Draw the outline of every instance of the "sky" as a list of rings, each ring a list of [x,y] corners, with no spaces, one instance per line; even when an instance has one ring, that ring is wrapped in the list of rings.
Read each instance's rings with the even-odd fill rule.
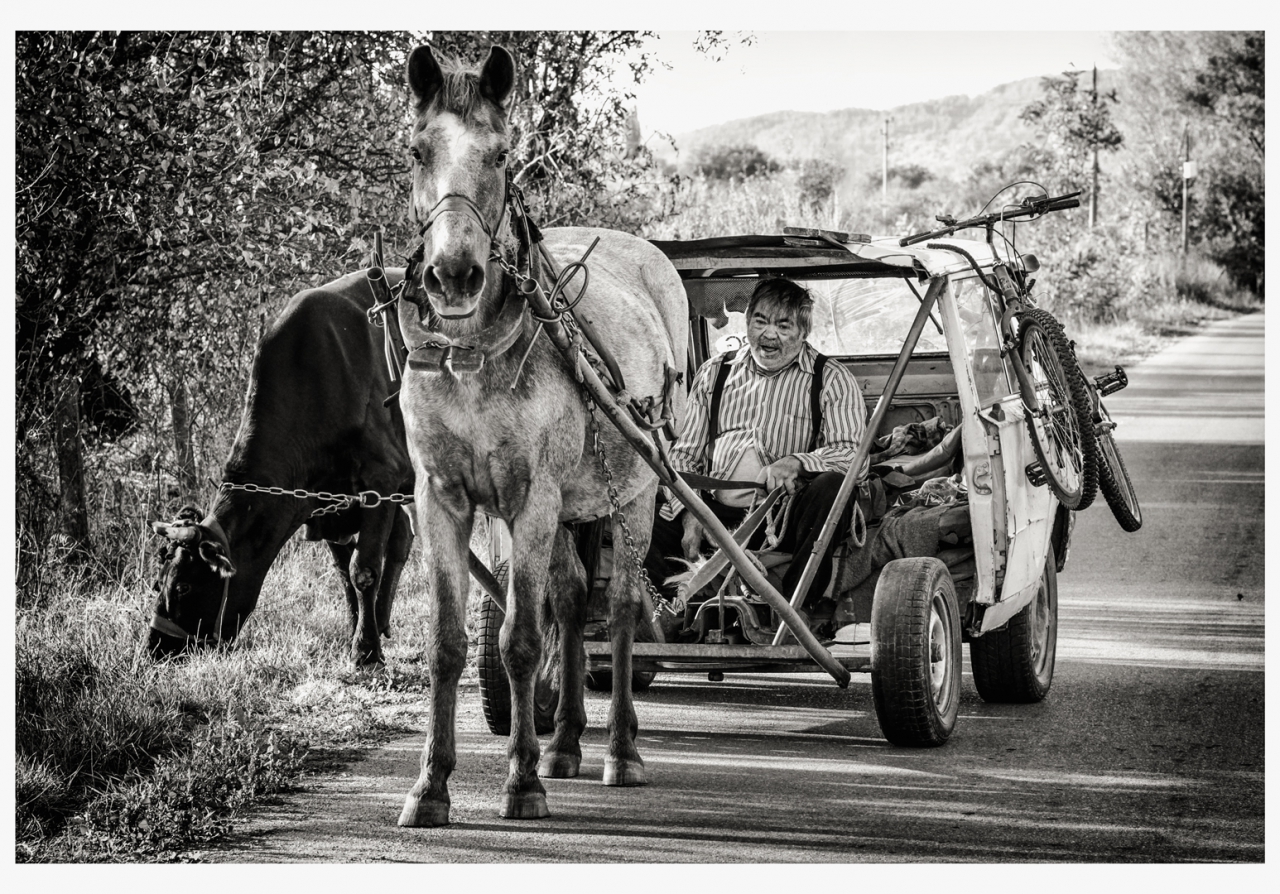
[[[733,44],[718,62],[693,50],[695,31],[665,31],[648,45],[669,68],[657,67],[636,91],[640,125],[645,136],[655,130],[678,134],[713,124],[783,110],[822,112],[846,108],[888,109],[901,105],[958,94],[976,95],[1021,78],[1057,74],[1068,69],[1117,68],[1119,63],[1110,45],[1109,31],[1044,32],[753,31],[753,45]]]

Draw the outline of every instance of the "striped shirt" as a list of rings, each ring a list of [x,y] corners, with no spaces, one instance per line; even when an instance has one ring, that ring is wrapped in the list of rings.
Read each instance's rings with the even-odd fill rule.
[[[671,464],[679,471],[725,478],[735,468],[749,446],[754,448],[763,466],[792,454],[806,472],[846,472],[864,435],[866,412],[863,398],[854,376],[841,363],[834,361],[825,364],[821,398],[822,422],[816,450],[807,452],[812,433],[811,390],[817,350],[806,341],[795,361],[772,375],[761,370],[744,344],[732,361],[721,360],[722,354],[706,362],[696,375],[686,406],[686,416],[678,438],[670,451]],[[724,385],[719,412],[719,427],[713,457],[706,457],[711,396],[716,374],[724,361],[732,365]],[[682,506],[668,491],[668,506],[663,509],[663,516],[672,519]],[[870,460],[865,458],[858,479],[865,478]]]

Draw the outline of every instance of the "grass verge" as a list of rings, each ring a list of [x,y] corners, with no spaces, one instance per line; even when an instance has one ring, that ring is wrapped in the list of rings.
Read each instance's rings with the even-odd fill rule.
[[[258,609],[240,640],[232,648],[156,665],[145,656],[143,647],[150,610],[150,580],[108,586],[69,566],[60,567],[38,604],[19,609],[16,628],[16,859],[20,862],[146,862],[183,860],[229,833],[239,812],[296,785],[355,748],[415,728],[426,709],[426,616],[416,551],[402,579],[392,638],[385,646],[389,671],[376,674],[356,672],[349,663],[346,609],[339,581],[322,546],[296,541],[288,545],[267,579]]]

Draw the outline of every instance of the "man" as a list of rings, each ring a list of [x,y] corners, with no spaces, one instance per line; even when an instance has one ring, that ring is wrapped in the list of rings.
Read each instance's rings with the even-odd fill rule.
[[[669,454],[675,470],[729,480],[763,481],[770,490],[782,485],[793,502],[777,549],[796,555],[783,578],[785,598],[793,593],[865,430],[865,404],[854,376],[837,362],[828,363],[806,340],[812,329],[813,299],[807,290],[789,279],[773,278],[759,281],[747,304],[747,348],[712,358],[699,370],[690,392],[684,425]],[[666,502],[655,516],[653,540],[645,565],[656,585],[683,569],[667,559],[681,554],[683,506],[667,491]],[[720,491],[703,495],[709,507],[730,529],[740,523],[747,511],[740,495]],[[811,604],[824,592],[831,578],[831,550],[848,534],[851,500],[807,594],[806,603]],[[764,536],[762,528],[748,545],[757,549]],[[857,477],[864,480],[869,465],[865,462]],[[812,393],[817,376],[822,379],[819,393]],[[821,420],[815,427],[814,408]]]

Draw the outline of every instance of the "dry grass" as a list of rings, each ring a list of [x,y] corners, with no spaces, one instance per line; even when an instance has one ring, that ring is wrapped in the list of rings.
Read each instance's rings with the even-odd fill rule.
[[[344,749],[418,727],[427,704],[426,645],[427,617],[419,548],[412,551],[393,616],[394,638],[384,645],[389,666],[383,673],[356,672],[348,659],[347,609],[336,572],[324,547],[296,540],[288,544],[267,578],[258,608],[235,646],[157,665],[143,653],[151,600],[150,581],[132,575],[128,585],[96,583],[89,572],[67,564],[46,579],[42,600],[18,611],[16,638],[17,859],[24,861],[168,860],[223,833],[236,812],[284,787],[307,768],[341,756]],[[468,631],[473,644],[478,598],[473,594]],[[475,547],[484,556],[486,533],[478,530]],[[464,679],[475,677],[473,653]]]

